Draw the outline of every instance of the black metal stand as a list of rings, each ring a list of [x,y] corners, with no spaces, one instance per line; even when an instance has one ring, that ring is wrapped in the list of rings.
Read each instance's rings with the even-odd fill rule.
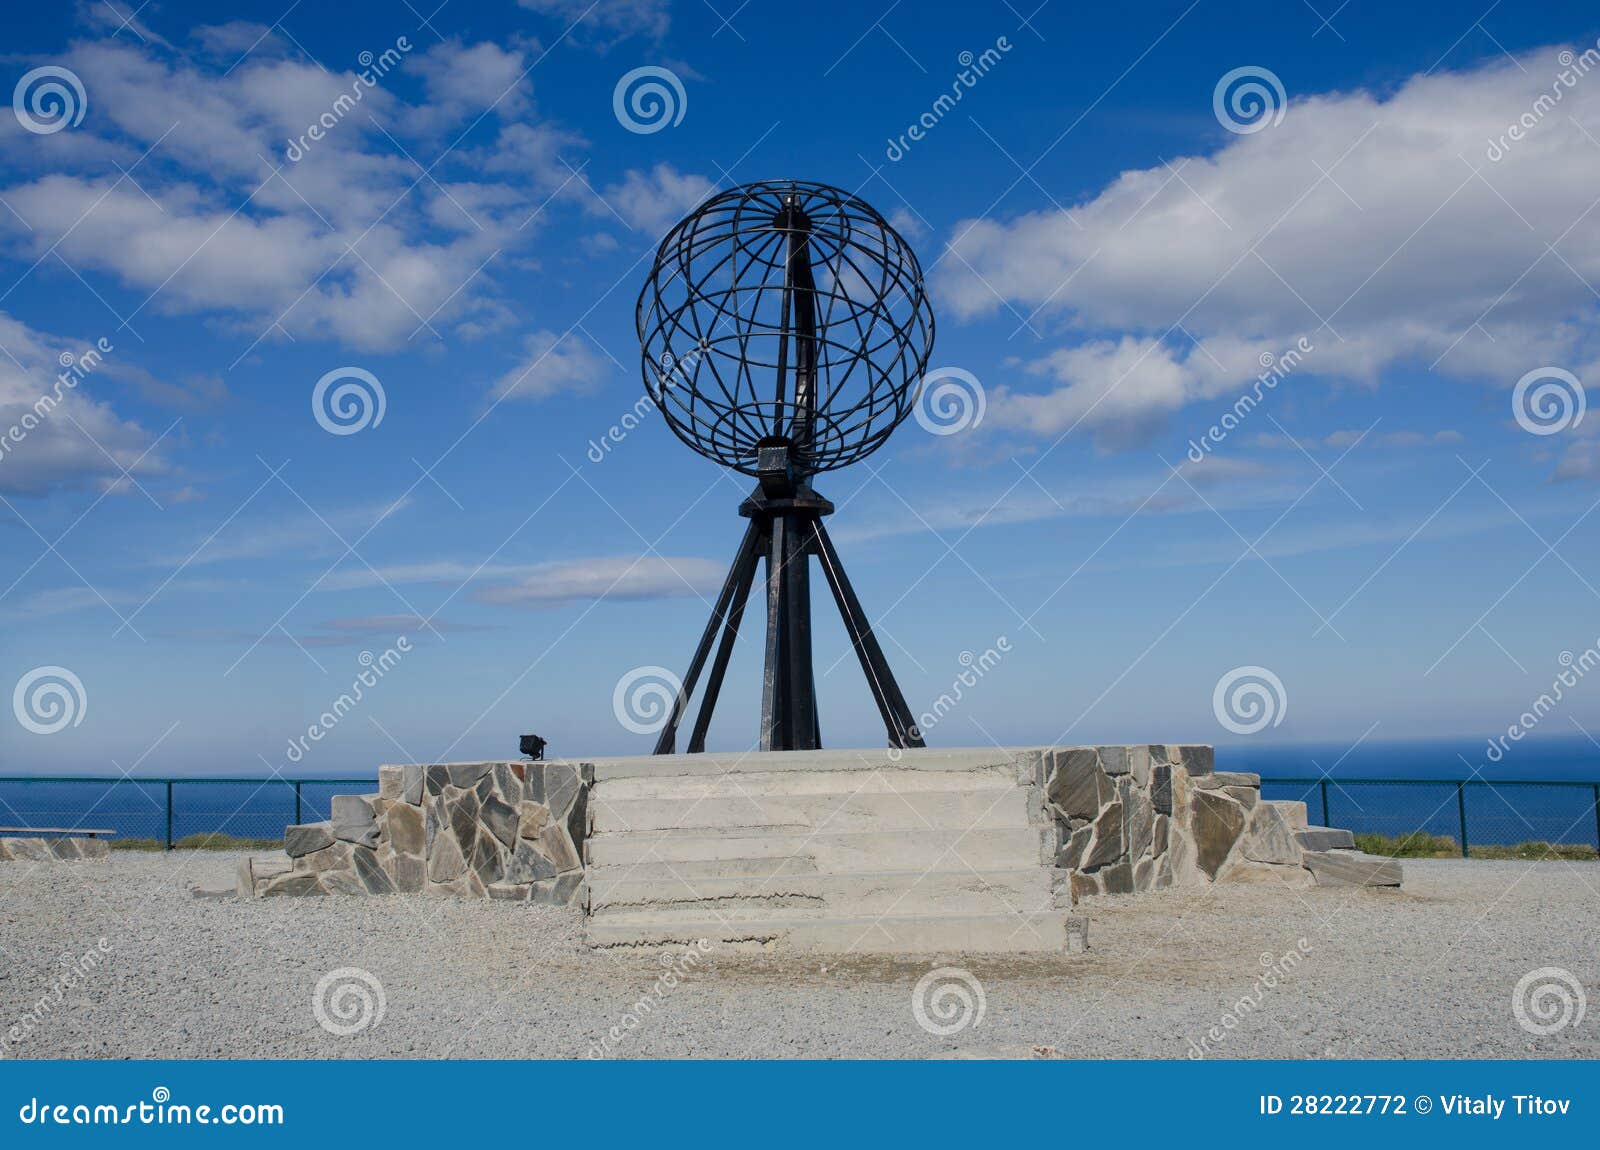
[[[776,440],[762,451],[761,485],[738,509],[750,520],[654,753],[673,754],[680,721],[715,642],[716,653],[687,749],[691,753],[703,752],[705,739],[760,561],[764,555],[767,617],[760,746],[763,751],[819,748],[821,744],[811,649],[810,556],[817,556],[887,729],[889,745],[902,748],[925,745],[823,523],[834,506],[791,473],[789,444]]]

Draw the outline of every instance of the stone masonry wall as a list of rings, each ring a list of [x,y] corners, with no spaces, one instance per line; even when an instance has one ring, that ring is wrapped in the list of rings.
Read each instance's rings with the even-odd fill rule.
[[[281,895],[425,893],[567,905],[583,902],[583,844],[587,830],[587,794],[594,773],[587,763],[510,761],[380,767],[378,794],[334,797],[328,822],[291,826],[285,832],[285,857],[247,859],[241,862],[238,886],[241,897]]]
[[[1195,745],[1136,745],[1054,748],[1028,752],[1042,800],[1044,817],[1053,825],[1054,862],[1063,889],[1074,903],[1084,895],[1134,893],[1176,886],[1199,886],[1215,881],[1279,881],[1295,887],[1314,883],[1295,833],[1304,823],[1302,804],[1262,802],[1258,775],[1215,771],[1213,748]]]

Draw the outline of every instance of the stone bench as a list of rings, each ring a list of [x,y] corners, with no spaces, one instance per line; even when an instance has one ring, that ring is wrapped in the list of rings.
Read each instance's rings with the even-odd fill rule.
[[[109,845],[106,839],[118,833],[110,828],[0,827],[0,860],[30,861],[103,859],[109,856]]]

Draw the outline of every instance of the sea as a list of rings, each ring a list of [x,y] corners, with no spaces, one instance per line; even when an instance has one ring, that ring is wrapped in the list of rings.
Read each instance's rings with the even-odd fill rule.
[[[1489,760],[1486,743],[1442,740],[1291,745],[1244,741],[1217,746],[1217,769],[1261,774],[1265,798],[1305,800],[1310,822],[1392,835],[1422,830],[1479,845],[1507,845],[1529,841],[1586,844],[1600,848],[1600,747],[1585,740],[1546,740],[1515,745],[1497,762]],[[332,795],[375,791],[376,779],[356,775],[267,781],[242,775],[204,778],[0,777],[0,826],[106,829],[121,839],[160,845],[211,832],[265,842],[280,839],[287,824],[327,819]]]

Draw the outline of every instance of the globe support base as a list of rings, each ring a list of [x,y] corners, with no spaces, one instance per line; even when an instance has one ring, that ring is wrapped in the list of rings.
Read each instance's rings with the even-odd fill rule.
[[[763,482],[738,509],[750,521],[653,753],[674,754],[679,724],[715,644],[716,651],[687,749],[691,753],[701,753],[758,569],[764,557],[767,609],[760,745],[762,750],[805,750],[821,748],[811,649],[810,559],[817,558],[884,722],[890,747],[923,747],[925,744],[822,521],[834,506],[801,481],[785,489],[764,475]]]

